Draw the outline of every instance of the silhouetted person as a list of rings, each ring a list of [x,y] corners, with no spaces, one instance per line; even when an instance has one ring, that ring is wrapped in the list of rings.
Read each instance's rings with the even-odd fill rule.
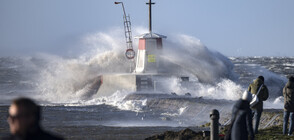
[[[62,138],[57,137],[46,132],[40,127],[41,110],[39,106],[32,101],[31,99],[25,98],[20,98],[13,100],[13,101],[9,109],[8,123],[9,123],[11,135],[2,139],[13,140],[61,140]]]
[[[284,114],[283,129],[283,133],[284,135],[289,134],[287,135],[292,135],[294,123],[294,91],[294,77],[291,76],[288,82],[283,89],[284,103]],[[289,118],[290,115],[290,121],[289,130],[287,131],[288,122]]]
[[[261,115],[263,111],[263,101],[267,100],[269,95],[267,86],[264,83],[264,78],[263,76],[259,76],[254,82],[249,85],[248,90],[250,92],[255,95],[256,95],[259,89],[260,89],[260,91],[258,95],[259,101],[256,105],[252,106],[251,108],[253,112],[255,125],[254,126],[254,133],[256,134],[258,133],[258,129]]]
[[[250,138],[250,140],[254,140],[254,136],[252,124],[252,112],[249,104],[252,99],[252,95],[247,91],[245,91],[241,99],[237,101],[233,107],[231,123],[231,125],[229,129],[229,131],[231,131],[225,139],[228,140],[248,140],[248,135]]]

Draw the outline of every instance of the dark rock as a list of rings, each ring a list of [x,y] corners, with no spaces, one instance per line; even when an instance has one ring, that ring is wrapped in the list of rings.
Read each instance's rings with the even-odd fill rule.
[[[165,133],[157,135],[155,135],[145,139],[146,140],[209,140],[209,137],[203,137],[203,136],[202,132],[200,132],[196,133],[196,132],[192,130],[187,128],[188,129],[181,130],[183,131],[176,132],[170,131],[166,131]]]
[[[171,92],[171,95],[177,96],[178,95],[174,92]]]
[[[184,96],[188,96],[191,97],[191,95],[189,92],[184,94],[186,95]]]

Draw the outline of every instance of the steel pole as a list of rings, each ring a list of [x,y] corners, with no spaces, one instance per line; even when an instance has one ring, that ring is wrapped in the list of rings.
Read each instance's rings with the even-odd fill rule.
[[[218,140],[219,138],[219,111],[215,109],[213,109],[210,113],[211,124],[210,125],[210,132],[211,130],[210,135],[210,140]]]
[[[149,0],[149,31],[151,34],[152,30],[152,15],[151,11],[152,9],[151,10],[151,6],[152,8],[151,3],[152,5],[151,0]]]
[[[126,19],[126,14],[123,2],[122,3],[121,2],[124,14],[124,18]]]

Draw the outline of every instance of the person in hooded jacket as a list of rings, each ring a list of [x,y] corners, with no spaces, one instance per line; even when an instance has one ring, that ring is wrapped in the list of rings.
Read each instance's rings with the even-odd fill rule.
[[[283,133],[284,135],[289,134],[287,135],[292,135],[294,123],[294,91],[294,77],[291,76],[288,82],[283,89],[284,103],[284,116],[283,129]],[[290,121],[289,130],[287,131],[288,122],[289,118],[290,115]]]
[[[251,105],[252,112],[253,110],[254,122],[255,122],[254,129],[254,133],[256,134],[258,133],[258,129],[261,115],[263,111],[263,101],[266,101],[268,99],[269,95],[268,89],[266,85],[264,83],[264,78],[263,76],[259,76],[258,78],[253,81],[254,82],[250,84],[248,88],[248,91],[255,95],[258,93],[258,92],[260,88],[260,91],[258,95],[259,102],[256,105],[252,106]]]
[[[248,134],[250,138],[250,140],[254,140],[254,136],[252,124],[252,112],[249,104],[252,99],[252,95],[247,91],[245,91],[241,99],[236,102],[233,108],[232,114],[231,133],[231,140],[248,140]]]

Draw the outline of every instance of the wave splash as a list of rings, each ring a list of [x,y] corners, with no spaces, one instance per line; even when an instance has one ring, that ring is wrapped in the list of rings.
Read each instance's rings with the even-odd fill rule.
[[[86,48],[87,52],[82,52],[78,58],[65,58],[58,56],[46,54],[40,54],[20,60],[25,67],[15,69],[26,69],[21,75],[28,75],[26,81],[30,81],[30,94],[25,94],[19,93],[20,96],[28,96],[36,99],[48,105],[60,104],[67,105],[91,105],[106,104],[118,107],[123,110],[129,110],[140,111],[146,102],[145,100],[135,101],[123,101],[124,97],[130,93],[127,91],[118,91],[109,97],[100,97],[90,92],[92,84],[99,75],[115,73],[130,73],[129,68],[130,62],[124,57],[125,43],[122,37],[123,31],[119,29],[114,29],[107,32],[101,32],[89,34],[82,38],[83,45],[81,47]],[[166,62],[163,68],[167,69],[169,73],[179,75],[185,75],[189,76],[192,83],[189,87],[184,87],[178,79],[174,77],[170,78],[166,85],[170,91],[166,93],[175,92],[180,95],[184,95],[185,93],[189,93],[194,97],[200,97],[212,99],[218,99],[235,100],[239,98],[241,94],[246,88],[247,85],[242,85],[238,83],[238,77],[233,70],[234,66],[228,58],[221,54],[215,51],[211,51],[196,38],[192,36],[181,34],[167,36],[170,37],[163,42],[164,48],[162,57]],[[142,34],[148,30],[138,27],[134,29],[134,34]],[[138,46],[138,41],[135,40],[134,49]],[[26,74],[29,69],[34,72]]]
[[[124,53],[125,46],[123,38],[121,36],[124,31],[116,29],[105,33],[102,32],[86,35],[83,39],[84,46],[90,50],[80,55],[80,57],[72,59],[65,59],[57,56],[45,55],[41,55],[39,59],[43,59],[47,64],[40,70],[39,79],[37,88],[41,93],[43,99],[52,103],[76,103],[84,99],[90,89],[92,81],[99,75],[113,73],[129,73],[129,66],[130,62],[125,58]],[[167,85],[171,87],[170,91],[178,92],[180,94],[184,94],[184,92],[190,92],[194,96],[201,96],[209,98],[217,98],[222,94],[226,94],[223,98],[236,99],[239,97],[239,91],[241,87],[233,82],[236,77],[235,73],[233,71],[233,65],[228,58],[217,52],[210,50],[200,42],[197,38],[182,34],[169,37],[171,38],[164,41],[164,49],[162,57],[166,63],[164,67],[169,70],[168,72],[174,74],[184,74],[189,76],[196,81],[194,86],[188,89],[181,88],[178,81],[175,80]],[[134,33],[139,34],[143,33],[147,29],[141,28],[136,28]],[[95,95],[86,100],[94,100],[91,98],[98,98]],[[133,46],[137,46],[137,41],[133,41],[136,42]]]

